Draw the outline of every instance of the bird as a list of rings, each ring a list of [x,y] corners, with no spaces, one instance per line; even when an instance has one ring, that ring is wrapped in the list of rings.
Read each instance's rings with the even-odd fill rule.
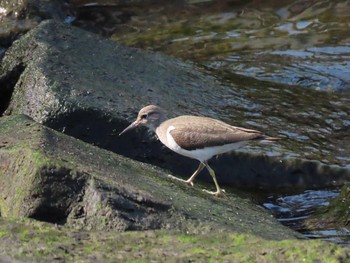
[[[184,181],[189,185],[194,186],[193,182],[199,173],[206,167],[214,182],[217,191],[202,190],[215,196],[224,196],[224,191],[218,184],[214,170],[209,166],[208,161],[214,156],[235,150],[243,146],[250,140],[256,140],[273,141],[278,140],[278,138],[266,136],[260,131],[233,126],[219,120],[208,117],[188,115],[183,115],[169,119],[161,107],[153,105],[149,105],[142,108],[139,112],[135,121],[125,128],[119,135],[120,136],[126,132],[140,126],[145,126],[154,132],[162,143],[171,150],[179,154],[200,161],[199,165],[189,179]]]

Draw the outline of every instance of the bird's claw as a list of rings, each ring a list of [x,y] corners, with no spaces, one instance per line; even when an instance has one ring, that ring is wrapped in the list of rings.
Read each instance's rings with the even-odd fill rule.
[[[192,181],[187,180],[186,182],[185,180],[185,183],[192,187],[194,187],[194,185]]]
[[[194,187],[194,185],[192,181],[186,180],[179,178],[176,177],[169,174],[167,176],[172,179],[185,183],[190,186],[193,187]]]
[[[223,189],[218,190],[215,192],[204,189],[201,191],[203,191],[210,194],[215,196],[218,197],[225,197],[225,190]]]
[[[219,197],[225,197],[225,191],[224,189],[220,189],[215,192],[214,191],[210,191],[205,189],[201,190],[203,191],[214,196]],[[194,187],[194,185],[193,181],[189,180],[185,180],[180,178],[178,178],[169,174],[167,176],[172,179],[176,179],[175,180],[183,182],[192,187]]]
[[[187,182],[186,181],[180,178],[174,176],[170,174],[168,174],[167,177],[171,178],[171,179],[183,182]]]

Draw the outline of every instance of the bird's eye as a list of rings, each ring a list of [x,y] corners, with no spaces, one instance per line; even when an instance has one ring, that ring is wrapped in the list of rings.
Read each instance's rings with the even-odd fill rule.
[[[142,116],[141,114],[141,119],[146,119],[147,115],[148,114],[143,114]]]

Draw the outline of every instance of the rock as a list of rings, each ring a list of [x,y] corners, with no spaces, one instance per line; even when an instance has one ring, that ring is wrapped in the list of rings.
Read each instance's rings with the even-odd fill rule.
[[[300,262],[304,261],[317,262],[330,262],[334,260],[345,263],[349,258],[349,248],[314,240],[288,240],[282,241],[266,240],[250,235],[225,233],[193,235],[175,232],[157,231],[117,233],[113,232],[102,233],[93,231],[81,232],[74,232],[69,229],[27,220],[17,221],[0,219],[1,242],[0,255],[7,252],[7,256],[18,259],[4,262],[18,262],[17,260],[40,262],[122,262],[130,261],[165,262],[200,262],[204,261],[225,262],[244,262],[248,261],[259,262]]]
[[[164,231],[160,230],[143,232],[139,231],[132,231],[124,233],[119,233],[112,231],[105,232],[97,231],[75,231],[71,229],[50,224],[28,220],[8,220],[0,217],[0,262],[127,262],[133,261],[156,262],[282,262],[347,262],[349,258],[349,248],[317,240],[297,240],[293,239],[281,241],[261,239],[250,234],[216,233],[199,234],[195,235],[172,231]],[[3,261],[1,255],[6,255]]]
[[[149,53],[138,49],[128,48],[101,38],[93,34],[56,21],[45,21],[20,39],[6,52],[0,71],[0,99],[2,112],[6,115],[25,113],[38,122],[95,145],[137,160],[150,163],[169,170],[174,174],[188,177],[197,167],[197,162],[178,155],[166,149],[143,129],[132,132],[122,137],[115,136],[133,120],[141,107],[151,103],[160,105],[168,111],[170,116],[185,114],[205,115],[215,117],[215,110],[224,98],[234,98],[230,88],[194,65],[157,53]],[[249,150],[226,155],[213,162],[213,167],[217,172],[219,182],[237,187],[267,190],[284,190],[323,187],[339,185],[350,179],[350,171],[346,166],[327,164],[311,155],[308,159],[303,158],[304,148],[295,153],[278,145],[286,143],[293,149],[298,149],[293,140],[282,140],[278,144],[260,145],[246,148]],[[204,179],[211,180],[210,176],[204,174]]]
[[[91,145],[36,123],[24,115],[0,118],[0,211],[2,217],[27,217],[80,229],[104,230],[109,229],[120,231],[132,230],[171,229],[191,233],[227,232],[250,233],[270,239],[283,239],[301,236],[281,225],[261,208],[233,194],[228,194],[227,199],[219,199],[209,196],[198,188],[194,189],[180,182],[169,179],[161,169],[131,160]]]
[[[112,262],[132,260],[161,261],[192,261],[202,260],[225,261],[248,260],[268,261],[272,258],[279,262],[294,261],[303,261],[306,257],[311,261],[327,261],[335,257],[340,260],[349,260],[350,249],[318,240],[298,240],[301,236],[280,224],[263,210],[246,199],[230,193],[225,199],[219,199],[209,196],[196,187],[192,188],[164,176],[164,171],[146,164],[139,163],[91,145],[41,125],[23,115],[0,118],[0,262],[93,262]]]

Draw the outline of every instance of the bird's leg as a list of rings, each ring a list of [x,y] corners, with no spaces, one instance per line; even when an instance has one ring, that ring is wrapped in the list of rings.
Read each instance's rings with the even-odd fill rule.
[[[200,164],[197,169],[189,179],[185,181],[188,184],[193,187],[193,182],[197,175],[202,171],[205,166],[201,161]]]
[[[202,171],[205,166],[202,162],[201,162],[198,168],[197,169],[193,174],[188,180],[181,179],[173,176],[172,175],[168,175],[168,177],[169,177],[176,180],[183,182],[184,182],[189,185],[193,187],[193,182],[197,175]]]
[[[209,166],[207,162],[204,162],[205,165],[209,172],[212,177],[216,187],[216,192],[209,191],[204,189],[202,190],[204,191],[211,194],[216,196],[220,196],[224,195],[224,190],[223,190],[220,188],[216,179],[216,176],[214,170]]]

